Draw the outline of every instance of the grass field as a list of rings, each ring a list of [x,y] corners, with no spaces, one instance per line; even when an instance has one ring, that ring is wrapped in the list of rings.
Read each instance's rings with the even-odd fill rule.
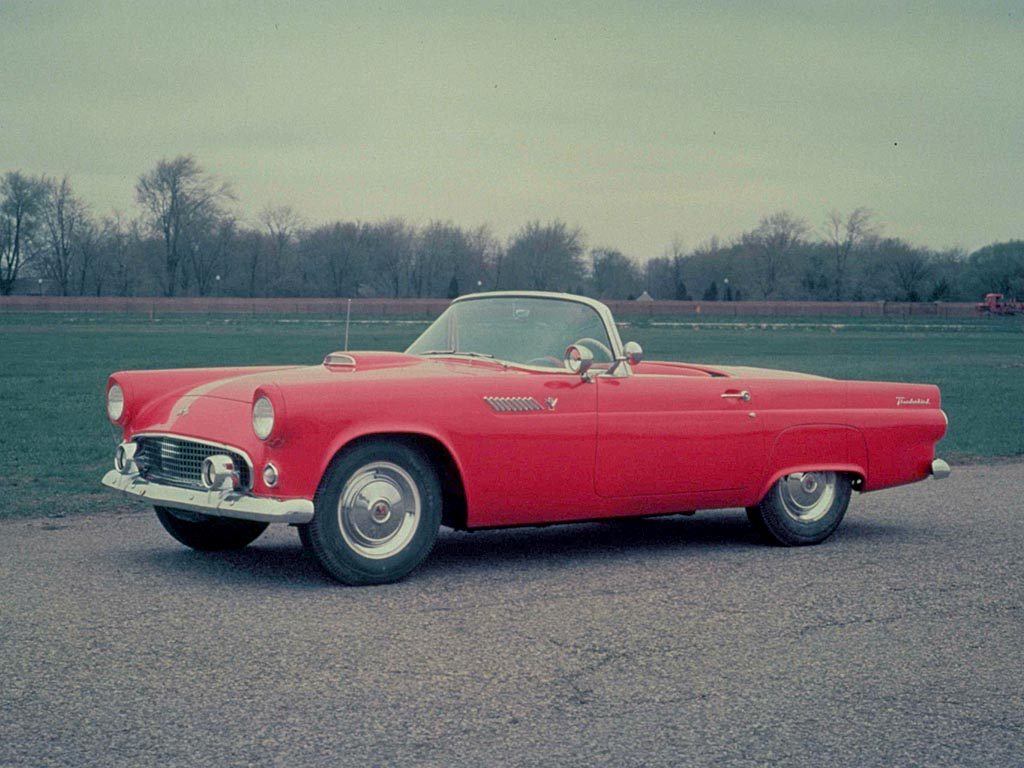
[[[105,418],[103,396],[107,374],[118,369],[319,362],[325,353],[342,347],[344,325],[335,318],[297,318],[181,317],[155,321],[139,316],[18,314],[0,316],[0,462],[0,517],[72,513],[110,508],[116,497],[99,487],[99,479],[108,468],[118,437]],[[804,371],[842,378],[938,383],[951,424],[939,453],[955,460],[1024,455],[1024,323],[1018,318],[964,322],[812,320],[776,323],[732,318],[701,323],[648,322],[622,327],[623,339],[640,341],[649,359],[672,359],[725,364],[738,363]],[[351,349],[403,349],[425,326],[424,322],[353,322],[350,334]]]

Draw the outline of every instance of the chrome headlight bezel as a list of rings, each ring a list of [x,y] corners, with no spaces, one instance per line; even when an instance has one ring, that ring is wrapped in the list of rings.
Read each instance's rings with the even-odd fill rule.
[[[252,425],[255,435],[261,440],[267,440],[273,432],[275,420],[274,405],[266,395],[262,395],[254,401],[252,411]]]
[[[265,466],[262,473],[263,484],[270,489],[276,487],[279,481],[279,472],[274,464],[269,461]]]
[[[125,408],[125,403],[124,392],[122,388],[119,384],[115,383],[107,390],[106,406],[108,418],[111,422],[116,424],[120,422],[124,414]]]

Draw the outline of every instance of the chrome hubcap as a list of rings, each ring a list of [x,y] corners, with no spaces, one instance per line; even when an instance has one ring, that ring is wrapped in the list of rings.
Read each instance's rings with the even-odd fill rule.
[[[810,472],[806,473],[796,473],[783,477],[778,486],[779,497],[786,512],[791,518],[801,523],[811,523],[822,519],[831,508],[836,495],[837,478],[835,472]]]
[[[403,468],[390,462],[374,462],[360,468],[353,473],[343,488],[338,505],[339,530],[348,546],[362,556],[373,559],[387,558],[399,553],[408,545],[418,526],[421,510],[421,499],[415,482]]]

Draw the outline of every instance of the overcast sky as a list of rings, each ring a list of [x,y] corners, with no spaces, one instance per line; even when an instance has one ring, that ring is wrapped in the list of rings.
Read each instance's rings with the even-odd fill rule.
[[[488,224],[503,239],[528,220],[560,218],[585,229],[590,246],[614,246],[641,259],[660,254],[675,236],[690,248],[714,234],[733,237],[772,211],[788,209],[819,227],[828,210],[869,206],[890,234],[937,247],[974,248],[994,240],[1024,237],[1024,2],[906,3],[729,3],[435,2],[363,3],[61,2],[0,0],[0,169],[70,176],[74,186],[101,214],[115,208],[134,213],[134,182],[159,159],[187,152],[235,187],[241,214],[252,217],[267,203],[293,205],[312,222],[401,216],[420,224],[439,217],[469,226]]]

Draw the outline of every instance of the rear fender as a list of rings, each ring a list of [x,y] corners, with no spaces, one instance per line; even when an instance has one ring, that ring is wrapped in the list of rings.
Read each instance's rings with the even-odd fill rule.
[[[781,432],[777,437],[771,449],[767,474],[754,501],[760,501],[780,478],[792,473],[818,471],[832,471],[854,475],[860,484],[867,478],[868,460],[865,439],[860,431],[847,425],[821,424],[794,427]]]

